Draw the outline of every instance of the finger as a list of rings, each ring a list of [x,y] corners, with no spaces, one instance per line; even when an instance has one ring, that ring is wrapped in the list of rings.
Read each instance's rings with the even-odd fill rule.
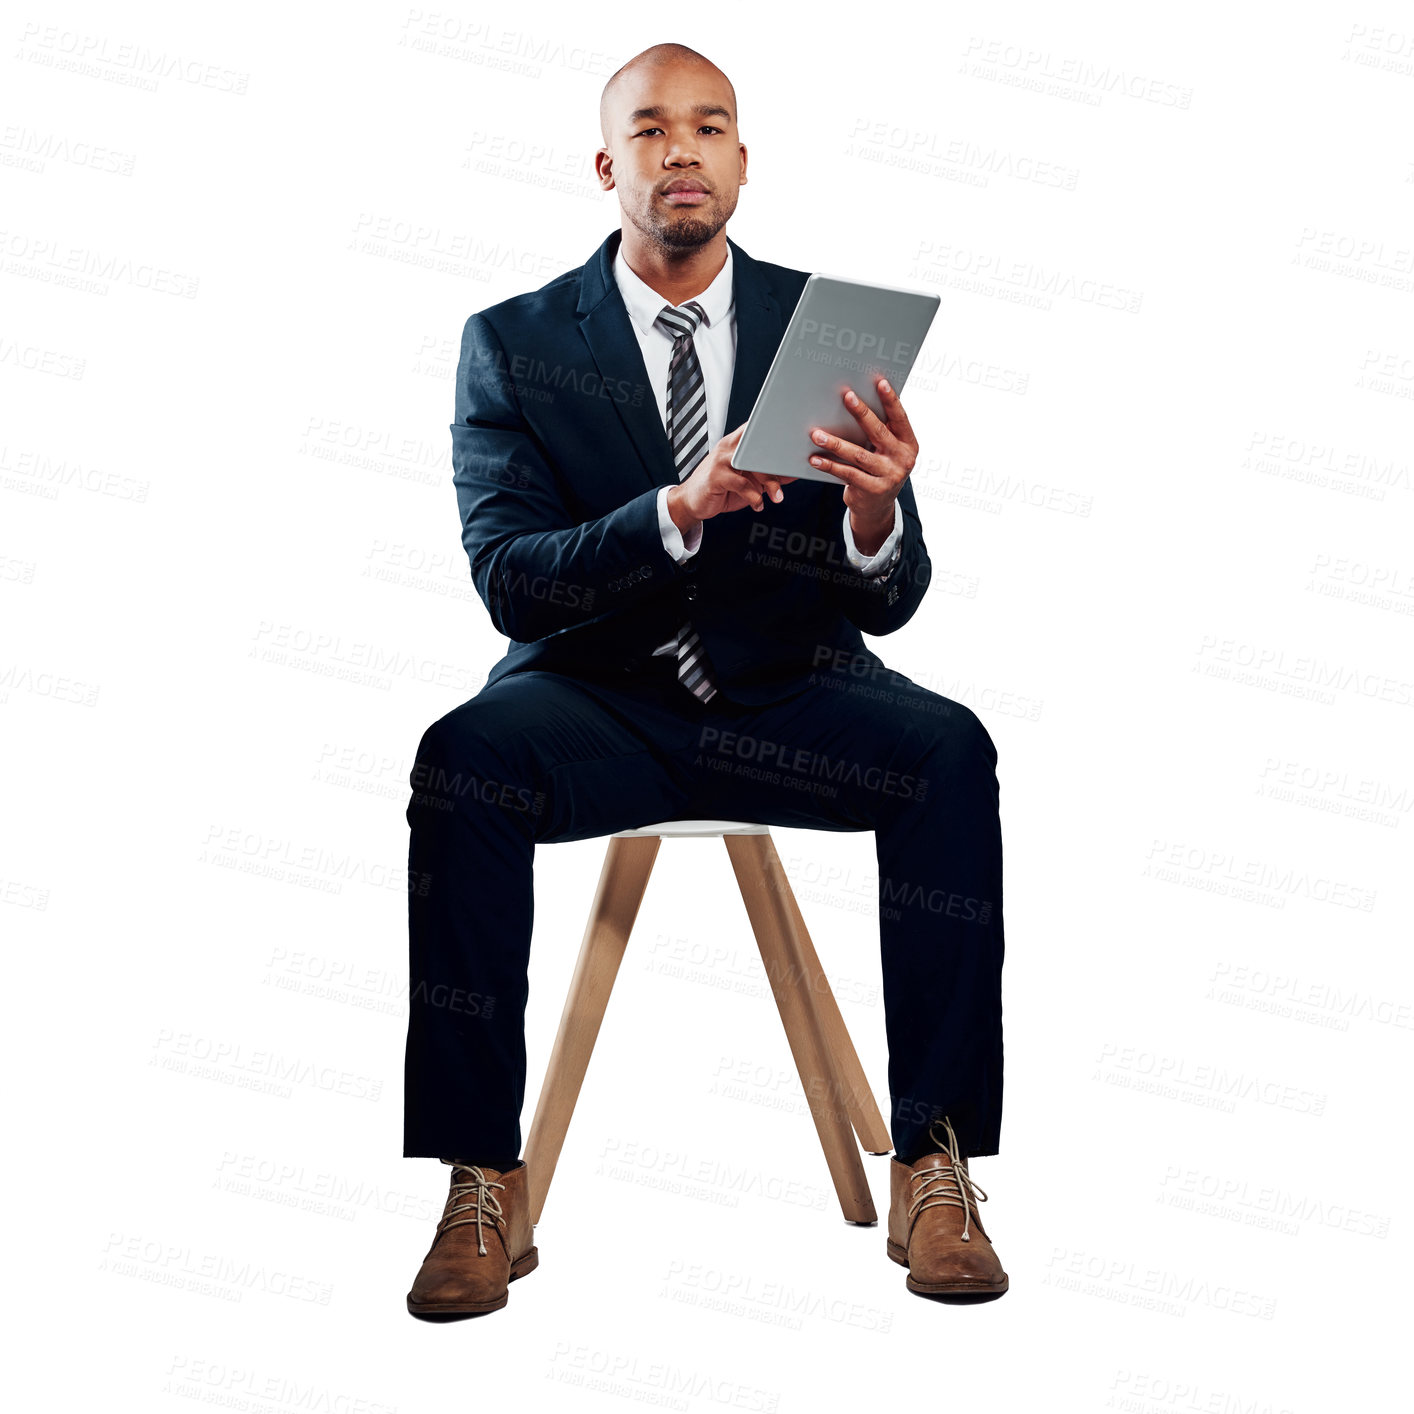
[[[885,450],[895,435],[891,429],[881,421],[869,406],[851,390],[847,390],[842,395],[847,409],[855,419],[871,444],[881,450]]]
[[[760,510],[765,503],[754,474],[741,472],[728,468],[722,481],[726,488],[733,491],[756,510]]]
[[[883,459],[876,454],[855,444],[829,434],[818,428],[811,428],[811,437],[816,446],[816,455],[820,455],[837,462],[845,462],[876,476],[882,475],[884,470]]]
[[[879,479],[860,469],[816,454],[810,457],[811,464],[838,477],[844,482],[867,491],[875,491],[879,484]]]
[[[758,484],[770,497],[773,502],[780,502],[783,498],[783,492],[781,488],[781,479],[773,475],[762,473],[752,473]]]
[[[890,429],[902,441],[909,442],[916,450],[917,444],[909,420],[899,397],[887,379],[880,378],[876,384]]]

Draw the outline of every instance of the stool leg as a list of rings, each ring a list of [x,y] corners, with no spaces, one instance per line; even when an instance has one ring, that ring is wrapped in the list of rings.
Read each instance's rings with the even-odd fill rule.
[[[834,1097],[845,1094],[817,1007],[809,1003],[798,980],[807,976],[796,918],[787,902],[788,882],[769,835],[723,835],[724,840],[767,973],[845,1219],[852,1223],[873,1224],[877,1216],[848,1113],[840,1111]]]
[[[824,1034],[841,1079],[846,1105],[855,1131],[863,1148],[874,1156],[892,1151],[892,1136],[883,1119],[830,985],[819,960],[788,879],[777,855],[781,887],[794,920],[805,969],[801,982],[808,1004],[816,1007]],[[764,836],[766,847],[776,856],[775,847],[769,836]]]
[[[524,1155],[528,1171],[531,1223],[539,1221],[613,985],[662,840],[657,835],[610,839],[589,918],[529,1134]]]

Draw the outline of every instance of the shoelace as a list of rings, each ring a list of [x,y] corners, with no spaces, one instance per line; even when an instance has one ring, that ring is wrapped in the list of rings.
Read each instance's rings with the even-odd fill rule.
[[[916,1186],[915,1196],[909,1208],[910,1227],[915,1216],[929,1207],[946,1205],[963,1207],[964,1215],[962,1241],[970,1241],[969,1227],[971,1210],[978,1198],[987,1201],[987,1195],[971,1178],[963,1164],[955,1134],[946,1115],[941,1120],[946,1132],[944,1137],[933,1132],[938,1120],[930,1126],[930,1137],[948,1152],[952,1164],[951,1168],[936,1168],[916,1172],[912,1176]]]
[[[454,1181],[458,1171],[472,1175],[469,1181],[452,1183],[449,1196],[449,1205],[437,1227],[437,1235],[452,1227],[475,1222],[478,1230],[478,1255],[487,1255],[482,1226],[484,1213],[494,1223],[503,1222],[503,1213],[499,1201],[490,1190],[498,1188],[504,1189],[506,1185],[488,1179],[480,1166],[462,1164],[442,1159],[443,1163],[451,1163]],[[474,1205],[475,1217],[458,1217],[452,1220],[455,1214],[469,1211]],[[474,1193],[474,1198],[465,1196]]]

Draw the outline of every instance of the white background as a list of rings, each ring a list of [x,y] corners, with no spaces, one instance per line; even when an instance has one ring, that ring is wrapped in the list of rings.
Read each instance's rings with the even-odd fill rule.
[[[65,6],[12,12],[3,69],[0,508],[5,847],[11,1285],[35,1323],[9,1374],[38,1408],[61,1383],[96,1408],[416,1411],[545,1397],[564,1407],[797,1410],[877,1399],[971,1408],[1314,1411],[1372,1407],[1386,1379],[1408,1259],[1403,1086],[1410,1041],[1411,408],[1414,404],[1414,23],[1406,7],[1358,6],[845,7],[796,15],[733,2],[621,20],[622,6]],[[999,746],[1007,862],[1006,1101],[1000,1154],[975,1165],[1010,1294],[971,1308],[911,1296],[876,1229],[843,1224],[720,842],[664,844],[537,1236],[542,1265],[490,1318],[430,1326],[403,1307],[447,1189],[445,1167],[400,1156],[406,981],[406,776],[423,727],[477,691],[503,647],[471,585],[460,542],[448,447],[458,338],[467,314],[582,265],[620,218],[591,176],[601,84],[631,54],[666,39],[702,50],[734,79],[750,175],[728,233],[755,258],[938,290],[942,308],[905,398],[923,448],[915,482],[936,581],[913,621],[876,647],[891,666],[979,711]],[[881,1105],[888,1109],[871,835],[774,832]],[[605,846],[599,839],[540,850],[528,1031],[527,1129]],[[887,1212],[888,1159],[868,1158],[876,1203]]]

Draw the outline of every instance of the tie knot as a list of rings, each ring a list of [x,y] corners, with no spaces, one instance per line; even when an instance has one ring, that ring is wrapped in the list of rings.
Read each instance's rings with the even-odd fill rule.
[[[690,337],[701,322],[706,321],[706,312],[699,302],[692,300],[681,306],[665,305],[654,322],[664,328],[675,338]]]

